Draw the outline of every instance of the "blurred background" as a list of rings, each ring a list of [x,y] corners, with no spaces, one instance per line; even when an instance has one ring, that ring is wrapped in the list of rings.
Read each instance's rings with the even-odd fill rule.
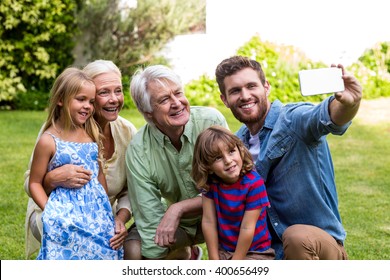
[[[329,0],[325,1],[287,0],[131,0],[2,0],[0,6],[0,110],[43,110],[47,104],[48,93],[55,77],[68,65],[82,66],[95,59],[112,59],[122,70],[126,89],[133,71],[146,65],[160,63],[172,67],[181,77],[187,88],[187,96],[199,105],[207,105],[220,103],[214,79],[214,69],[222,59],[237,54],[251,56],[261,62],[273,88],[273,96],[284,101],[300,100],[297,70],[328,66],[332,63],[342,63],[362,81],[366,90],[366,99],[390,95],[389,77],[390,61],[390,31],[383,0]],[[126,107],[135,108],[128,97]],[[321,95],[313,99],[321,100]]]

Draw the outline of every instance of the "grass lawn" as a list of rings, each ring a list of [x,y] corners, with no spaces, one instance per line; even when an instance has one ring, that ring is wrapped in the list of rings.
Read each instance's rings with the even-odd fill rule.
[[[328,137],[333,156],[339,195],[340,210],[344,225],[347,231],[346,248],[350,258],[356,260],[369,260],[390,259],[390,131],[390,120],[373,125],[368,125],[355,121],[345,135],[341,137],[333,136]],[[27,198],[23,188],[23,175],[26,169],[39,129],[46,117],[46,112],[26,112],[16,111],[10,112],[0,111],[0,194],[0,238],[1,242],[0,251],[0,260],[19,260],[24,259],[24,227]],[[139,128],[144,122],[142,116],[135,110],[126,110],[121,114]],[[236,131],[240,125],[225,108],[221,108],[227,119],[232,131]]]

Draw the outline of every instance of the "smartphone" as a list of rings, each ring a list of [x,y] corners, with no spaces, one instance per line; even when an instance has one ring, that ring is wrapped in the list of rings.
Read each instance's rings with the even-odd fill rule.
[[[333,67],[328,68],[320,68],[316,69],[304,70],[299,71],[299,80],[301,93],[303,96],[307,96],[320,94],[333,93],[337,92],[344,91],[344,82],[342,78],[342,72],[341,68]]]

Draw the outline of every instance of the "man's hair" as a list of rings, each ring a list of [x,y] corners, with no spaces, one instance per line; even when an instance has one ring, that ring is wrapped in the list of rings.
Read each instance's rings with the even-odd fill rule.
[[[130,86],[130,90],[131,96],[137,108],[143,115],[146,120],[145,113],[150,113],[152,112],[150,91],[149,93],[148,87],[152,82],[156,82],[160,83],[164,85],[170,82],[182,87],[181,79],[176,73],[169,68],[165,66],[161,65],[152,65],[154,66],[149,66],[144,69],[140,69],[136,71],[132,78]]]
[[[259,77],[262,84],[265,85],[266,80],[265,75],[260,64],[256,61],[243,56],[233,56],[222,61],[217,67],[215,73],[216,78],[221,94],[226,95],[226,89],[224,83],[225,78],[232,75],[241,70],[246,68],[250,68],[256,71]]]

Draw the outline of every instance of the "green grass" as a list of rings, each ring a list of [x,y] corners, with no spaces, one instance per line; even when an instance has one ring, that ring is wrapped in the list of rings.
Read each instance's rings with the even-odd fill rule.
[[[339,198],[339,206],[344,226],[347,232],[346,248],[351,259],[390,259],[390,153],[390,122],[372,126],[366,126],[355,122],[343,137],[332,136],[328,137],[334,161]]]
[[[328,137],[334,161],[339,196],[340,210],[344,225],[347,231],[346,248],[350,259],[359,260],[369,260],[390,259],[390,157],[390,121],[372,126],[364,125],[356,121],[343,137],[333,136]],[[24,226],[27,198],[23,188],[23,175],[25,171],[40,127],[46,117],[46,112],[28,112],[14,111],[10,112],[0,111],[0,210],[0,238],[1,242],[0,251],[0,259],[17,260],[24,259]],[[137,110],[126,110],[121,115],[133,122],[136,127],[140,127],[145,122]],[[240,125],[226,108],[219,108],[226,115],[231,131],[236,131]]]

